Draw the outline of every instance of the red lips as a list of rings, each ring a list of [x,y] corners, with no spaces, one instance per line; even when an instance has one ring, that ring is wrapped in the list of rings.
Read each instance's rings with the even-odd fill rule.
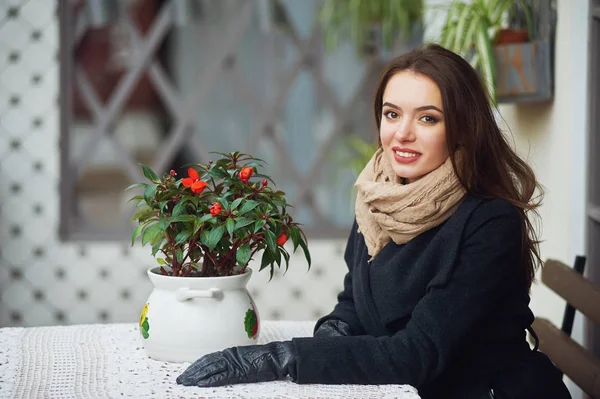
[[[418,152],[407,148],[393,147],[392,150],[394,153],[394,159],[399,163],[404,164],[408,164],[416,162],[420,157],[422,155]],[[415,154],[416,155],[406,156],[400,155],[399,152],[411,154]]]

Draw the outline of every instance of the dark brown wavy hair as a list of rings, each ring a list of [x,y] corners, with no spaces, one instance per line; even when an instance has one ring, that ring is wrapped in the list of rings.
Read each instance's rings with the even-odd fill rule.
[[[522,226],[521,264],[524,281],[529,288],[533,282],[537,267],[542,264],[539,252],[539,242],[529,215],[539,216],[536,210],[541,203],[544,191],[537,181],[533,171],[515,152],[510,146],[495,120],[488,94],[476,70],[460,56],[438,45],[429,44],[392,60],[382,74],[374,98],[374,114],[378,130],[381,123],[383,94],[390,78],[401,71],[410,71],[427,77],[437,84],[441,94],[443,105],[447,144],[453,166],[461,184],[470,195],[486,199],[501,198],[516,206],[521,216]],[[461,163],[456,162],[456,151],[461,148]]]

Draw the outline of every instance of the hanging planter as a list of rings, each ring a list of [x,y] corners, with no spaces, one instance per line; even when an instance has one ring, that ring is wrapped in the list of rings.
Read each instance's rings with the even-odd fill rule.
[[[536,102],[547,101],[551,99],[553,95],[552,68],[552,55],[549,41],[536,40],[528,42],[496,45],[493,49],[496,74],[495,89],[498,103]]]
[[[542,32],[536,27],[543,26],[550,32],[550,22],[537,17],[541,14],[547,18],[551,14],[549,0],[534,1],[536,7],[531,7],[530,2],[525,0],[475,0],[467,2],[463,0],[456,0],[450,5],[440,41],[441,45],[465,57],[482,75],[494,102],[546,101],[552,97],[552,59],[550,33]],[[519,19],[523,26],[514,28],[509,24],[510,19]],[[539,13],[538,9],[544,7],[545,12]]]

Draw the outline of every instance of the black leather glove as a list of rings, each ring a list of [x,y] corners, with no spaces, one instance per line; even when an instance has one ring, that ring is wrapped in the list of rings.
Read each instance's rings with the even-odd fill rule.
[[[193,385],[201,387],[213,387],[232,384],[262,382],[283,379],[289,375],[294,381],[296,377],[296,357],[295,348],[291,340],[281,342],[273,342],[263,345],[242,346],[230,348],[203,356],[192,364],[176,379],[177,383],[189,386]]]
[[[351,336],[350,326],[345,322],[341,320],[337,319],[329,319],[322,323],[314,333],[314,337],[326,337],[347,336]]]

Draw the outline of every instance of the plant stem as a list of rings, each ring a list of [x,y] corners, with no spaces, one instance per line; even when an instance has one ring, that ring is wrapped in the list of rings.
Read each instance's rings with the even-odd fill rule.
[[[190,243],[188,247],[188,250],[185,256],[182,260],[181,264],[184,264],[187,259],[189,258],[192,251],[192,249],[195,245],[197,241],[198,237],[197,234]]]
[[[206,274],[212,274],[212,270],[214,270],[216,265],[216,263],[214,259],[210,254],[208,250],[208,248],[204,247],[203,249],[205,254],[203,262],[202,275],[206,277]]]
[[[178,266],[176,252],[176,246],[171,235],[171,233],[170,235],[167,228],[165,231],[165,235],[167,236],[167,240],[170,245],[172,246],[173,250],[172,265],[171,263],[172,271],[173,275],[176,276],[178,275],[179,268]]]

